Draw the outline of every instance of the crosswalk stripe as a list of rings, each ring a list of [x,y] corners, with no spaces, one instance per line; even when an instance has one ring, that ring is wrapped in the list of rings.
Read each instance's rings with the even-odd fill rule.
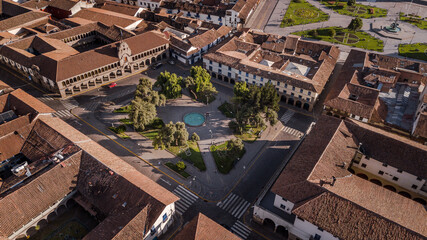
[[[239,229],[243,230],[244,231],[249,234],[251,231],[248,227],[238,220],[239,221],[236,221],[235,225],[240,227]]]
[[[188,195],[188,192],[186,192],[181,189],[175,189],[174,192],[176,192],[179,196],[183,195],[181,196],[187,197],[185,198],[189,200],[187,201],[193,202],[197,200],[197,198],[192,197],[194,196]]]
[[[237,211],[239,209],[246,204],[246,199],[245,201],[242,197],[242,201],[240,201],[240,203],[236,205],[236,207],[234,209],[231,213],[233,216]]]
[[[247,238],[249,234],[245,233],[239,228],[232,228],[234,227],[231,228],[234,233],[243,239],[246,239]]]
[[[247,209],[250,205],[249,201],[248,203],[247,201],[246,203],[241,210],[240,209],[238,213],[236,213],[235,217],[238,218],[239,218],[245,213]]]
[[[249,203],[245,200],[239,207],[235,209],[236,210],[232,212],[232,215],[236,217],[241,214],[239,213],[243,210],[241,209],[245,210],[245,208],[248,204]]]
[[[189,200],[185,197],[178,194],[176,194],[179,198],[180,196],[180,200],[186,203],[185,204],[185,205],[190,206],[194,201]]]
[[[183,190],[194,197],[194,198],[198,199],[199,197],[190,191],[183,187],[183,186],[180,185],[177,187]]]
[[[229,207],[227,208],[229,209],[223,209],[230,212],[231,214],[232,212],[231,210],[235,208],[241,204],[241,203],[245,201],[243,198],[237,198],[232,205],[231,203]]]
[[[224,202],[224,204],[220,207],[223,209],[224,209],[228,206],[230,202],[234,200],[235,197],[237,197],[237,195],[235,195],[232,193]]]

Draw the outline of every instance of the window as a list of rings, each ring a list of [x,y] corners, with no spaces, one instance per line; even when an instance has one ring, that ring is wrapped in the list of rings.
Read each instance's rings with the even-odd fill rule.
[[[253,79],[256,79],[256,75],[253,75]]]
[[[302,96],[300,94],[298,98],[301,99],[302,99]]]
[[[209,62],[210,64],[214,64],[213,63],[210,59]]]
[[[291,96],[294,96],[294,93],[291,93]]]
[[[399,178],[395,177],[393,177],[392,180],[394,181],[398,181]]]
[[[231,71],[231,67],[229,65],[228,70]]]
[[[212,71],[213,70],[211,65],[210,67],[209,65],[209,70]]]
[[[246,73],[246,77],[249,77],[249,73]]]
[[[379,175],[383,175],[385,173],[383,171],[379,171],[378,173]]]
[[[231,77],[231,72],[228,72],[228,77]]]
[[[308,92],[308,96],[311,96],[311,92],[309,90]]]
[[[163,222],[166,222],[168,218],[167,214],[165,213],[163,216]]]
[[[281,203],[280,208],[286,209],[286,206],[282,204]]]
[[[303,89],[300,89],[300,93],[303,93]]]
[[[262,82],[264,80],[262,76],[260,79]]]
[[[363,164],[362,162],[361,167],[366,168],[367,165],[364,163]]]
[[[220,63],[217,65],[220,67],[222,67],[222,64]]]
[[[150,234],[153,235],[156,233],[156,228],[153,226],[151,229]]]
[[[403,173],[401,172],[403,171],[398,169],[397,172],[399,173]]]
[[[261,87],[264,85],[261,83],[258,85]]]
[[[418,187],[418,186],[413,184],[411,187],[413,189],[417,189]]]
[[[295,91],[295,87],[292,87],[292,90]]]
[[[278,83],[275,85],[280,86],[280,82],[276,82]]]
[[[283,93],[286,94],[288,92],[285,90],[283,90]]]
[[[286,82],[285,84],[285,88],[287,88],[288,84]]]
[[[387,167],[388,165],[384,163],[383,162],[382,166]]]
[[[256,84],[256,82],[254,81],[251,82],[254,84]]]
[[[306,101],[310,101],[310,98],[306,98]]]
[[[246,82],[248,82],[248,79],[245,79]]]
[[[242,74],[241,70],[239,70],[239,74]]]

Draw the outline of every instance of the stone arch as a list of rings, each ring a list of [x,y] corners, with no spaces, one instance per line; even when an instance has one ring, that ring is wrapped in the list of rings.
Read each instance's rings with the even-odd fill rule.
[[[37,224],[37,226],[41,229],[48,225],[48,221],[45,219],[40,220]]]
[[[371,182],[377,185],[382,186],[382,182],[380,180],[374,179],[370,179],[370,183]]]
[[[116,76],[117,75],[113,72],[112,72],[109,74],[110,78],[115,78]]]
[[[230,83],[234,85],[235,84],[235,80],[231,78],[230,79]]]
[[[223,80],[223,76],[219,74],[218,73],[218,78],[219,80]]]
[[[162,58],[165,58],[163,59],[167,58],[167,54],[165,52],[162,54]]]
[[[151,63],[152,63],[156,62],[156,58],[154,57],[151,58]]]
[[[278,227],[277,225],[276,232],[277,233],[286,238],[287,239],[289,235],[289,233],[287,229],[283,226],[279,225]]]
[[[212,71],[212,76],[213,78],[217,78],[217,74],[213,72]]]
[[[156,58],[157,61],[160,61],[162,59],[161,55],[158,55]]]
[[[405,197],[412,199],[412,197],[408,192],[404,191],[401,191],[397,193]]]
[[[425,206],[427,204],[425,200],[420,198],[414,198],[413,200]]]
[[[386,185],[383,187],[391,191],[396,192],[396,188],[390,185]]]
[[[55,210],[58,215],[60,215],[67,211],[67,209],[65,205],[61,205]]]
[[[295,104],[296,107],[301,108],[302,106],[302,102],[298,100],[297,100]]]
[[[145,65],[144,61],[141,61],[139,65],[140,67],[144,67]]]
[[[225,82],[229,82],[229,78],[226,76],[225,75],[223,81]]]
[[[294,99],[293,98],[289,98],[288,101],[289,106],[290,105],[294,105]]]
[[[68,208],[70,208],[76,205],[76,203],[74,199],[73,198],[69,198],[65,203],[65,206]]]
[[[146,62],[146,65],[150,65],[150,59],[148,59],[144,62]]]
[[[357,175],[357,176],[366,180],[368,180],[368,176],[362,173],[359,173],[355,175]]]
[[[303,105],[303,109],[309,111],[310,107],[311,106],[307,103],[304,103]]]
[[[116,75],[117,76],[121,76],[122,74],[122,70],[118,69],[120,70],[117,70]]]
[[[281,101],[286,103],[287,99],[288,98],[284,95],[281,96]]]
[[[269,219],[270,218],[265,218],[263,222],[263,225],[267,227],[268,228],[269,228],[274,231],[276,227],[276,226],[273,220]]]
[[[34,226],[30,227],[26,232],[27,237],[28,236],[32,236],[36,234],[37,232],[36,226]]]
[[[16,239],[17,240],[27,240],[28,239],[26,235],[24,234],[19,235]]]

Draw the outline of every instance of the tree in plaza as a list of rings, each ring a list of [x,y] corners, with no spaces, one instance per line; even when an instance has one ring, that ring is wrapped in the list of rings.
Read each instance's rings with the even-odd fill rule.
[[[354,6],[356,4],[356,0],[348,0],[347,3],[348,6]]]
[[[188,141],[189,134],[185,126],[185,123],[181,122],[177,122],[175,125],[175,129],[176,128],[174,139],[175,137],[175,145],[178,146],[182,146],[187,144],[187,139]]]
[[[259,113],[254,116],[253,117],[251,120],[252,120],[252,125],[258,127],[266,126],[265,125],[264,119],[260,113]]]
[[[278,116],[277,111],[271,110],[273,109],[268,109],[266,113],[266,118],[270,123],[271,125],[275,125],[277,122]]]
[[[189,89],[192,93],[194,97],[200,99],[201,101],[210,100],[214,99],[214,96],[218,93],[216,89],[212,84],[211,81],[211,77],[209,73],[203,67],[199,66],[193,66],[190,71],[190,75],[191,76],[186,79],[185,84]]]
[[[178,171],[182,171],[185,170],[186,166],[184,162],[182,161],[178,161],[176,164],[176,168],[177,166]]]
[[[154,104],[156,106],[161,106],[165,105],[166,100],[165,96],[152,89],[152,85],[151,81],[145,78],[141,78],[135,92],[135,99],[140,99],[147,102]]]
[[[261,108],[266,110],[269,109],[273,109],[274,111],[278,111],[279,109],[279,104],[280,98],[275,87],[270,83],[268,83],[262,87],[261,90],[261,95],[260,102],[261,100],[260,106]]]
[[[194,141],[199,141],[200,139],[200,138],[196,132],[193,132],[191,136],[191,140]]]
[[[234,96],[232,101],[237,105],[243,104],[248,95],[249,90],[247,86],[246,82],[237,82],[233,88]]]
[[[166,71],[161,73],[160,73],[154,86],[160,87],[162,92],[168,99],[172,99],[180,97],[182,94],[182,90],[181,86],[182,82],[182,77],[178,77],[176,74],[172,74]]]
[[[230,153],[232,155],[238,156],[244,150],[244,146],[243,141],[239,138],[235,138],[230,140],[227,142],[227,149]]]
[[[136,129],[139,129],[144,130],[146,125],[152,122],[155,118],[157,114],[156,110],[155,105],[149,102],[143,100],[139,98],[132,100],[131,105],[131,110],[129,114],[129,117],[132,122],[133,120],[133,124]]]
[[[348,27],[347,27],[349,30],[356,31],[361,29],[363,25],[363,22],[361,18],[357,17],[357,18],[352,19]]]

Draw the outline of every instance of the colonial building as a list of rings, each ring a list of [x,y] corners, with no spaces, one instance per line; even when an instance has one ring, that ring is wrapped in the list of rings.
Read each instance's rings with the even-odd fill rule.
[[[419,113],[422,108],[423,95],[423,91],[427,82],[427,64],[415,61],[356,50],[352,50],[349,55],[335,84],[328,95],[325,104],[325,113],[341,118],[349,117],[364,122],[388,122],[396,126],[396,122],[389,120],[395,118],[403,119],[407,118],[411,119],[415,119],[419,117],[424,118]],[[399,114],[397,110],[394,117],[390,115],[395,110],[389,110],[395,105],[400,105],[400,109],[416,109],[415,105],[418,105],[418,112],[412,111],[404,111]],[[408,102],[411,98],[419,99],[420,103]],[[401,127],[410,131],[414,129],[410,122],[408,127]],[[427,132],[420,134],[418,130],[417,135],[426,136]],[[421,120],[421,126],[425,122]]]
[[[110,11],[127,15],[135,17],[140,17],[141,14],[144,10],[144,8],[136,6],[134,6],[126,4],[119,3],[112,1],[105,1],[102,6],[99,7],[99,8]]]
[[[415,120],[411,132],[413,136],[420,137],[426,139],[427,139],[427,87],[424,87],[424,91],[421,93],[418,106],[416,112],[415,116]]]
[[[282,101],[300,108],[311,111],[329,78],[334,68],[340,52],[338,47],[302,40],[297,36],[290,35],[286,37],[271,35],[250,31],[244,33],[239,37],[235,37],[221,46],[216,48],[203,56],[203,66],[210,72],[212,76],[219,79],[233,84],[237,81],[243,81],[249,84],[254,84],[258,86],[262,86],[269,82],[273,84],[281,96]]]
[[[116,26],[109,26],[99,23],[92,23],[45,36],[35,36],[26,38],[0,48],[0,61],[48,90],[59,94],[63,97],[68,97],[86,90],[100,86],[121,77],[145,68],[154,62],[167,58],[169,53],[169,41],[164,38],[162,33],[153,31],[147,32],[136,36],[131,32]]]
[[[221,1],[211,1],[212,4],[203,4],[190,1],[173,0],[169,1],[161,1],[160,8],[167,9],[168,13],[173,14],[177,14],[179,13],[185,16],[193,18],[198,19],[220,25],[230,26],[236,28],[239,24],[244,26],[244,24],[255,10],[258,4],[258,0],[238,0],[235,4],[231,2]]]
[[[344,120],[322,115],[314,128],[298,148],[270,189],[258,201],[254,208],[253,219],[261,224],[270,225],[275,231],[283,234],[290,239],[413,239],[424,239],[427,234],[425,223],[427,216],[425,209],[427,197],[427,167],[425,159],[427,147],[422,145],[377,129],[357,121]]]
[[[89,0],[88,1],[84,0],[77,1],[69,0],[51,0],[45,10],[47,12],[51,13],[53,17],[58,18],[56,19],[61,19],[69,17],[75,14],[81,10],[87,8],[91,8],[95,5],[95,1]]]
[[[42,11],[29,8],[21,6],[17,3],[7,0],[0,1],[1,8],[0,32],[8,32],[12,34],[16,34],[21,28],[31,26],[40,22],[45,21],[49,18],[50,14]]]
[[[96,22],[100,22],[106,25],[111,26],[115,25],[123,28],[129,30],[134,30],[142,21],[142,19],[137,17],[131,16],[117,12],[107,10],[99,8],[88,8],[90,9],[85,9],[78,12],[78,13],[72,16]]]
[[[77,206],[88,215],[85,220],[91,219],[95,224],[79,233],[85,239],[155,239],[164,233],[172,223],[177,197],[86,136],[59,119],[42,113],[51,113],[51,109],[21,90],[17,90],[0,96],[0,231],[0,239],[27,239],[46,227],[58,216],[67,217],[65,212],[73,211],[73,206]]]

